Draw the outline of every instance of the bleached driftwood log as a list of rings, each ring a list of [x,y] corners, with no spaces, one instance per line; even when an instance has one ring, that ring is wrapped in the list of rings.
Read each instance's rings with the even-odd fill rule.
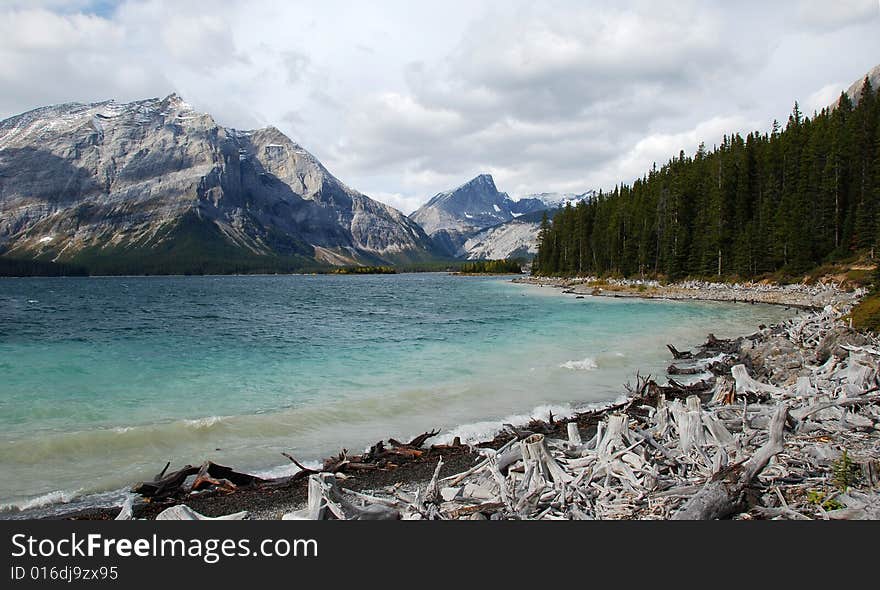
[[[401,518],[400,512],[394,507],[381,504],[371,504],[365,507],[356,506],[345,498],[337,486],[335,474],[329,473],[317,473],[309,476],[308,487],[308,506],[304,513],[290,513],[281,518],[288,520],[294,520],[306,518],[310,520],[326,520],[332,518],[343,520],[397,520]]]
[[[567,432],[568,440],[570,444],[578,446],[582,444],[582,439],[578,427],[577,422],[567,422]]]
[[[133,520],[133,505],[134,495],[128,495],[119,513],[115,518],[115,520]]]
[[[768,384],[762,383],[754,379],[749,375],[745,365],[739,364],[732,367],[731,372],[736,384],[736,392],[743,395],[750,393],[766,393],[771,395],[780,396],[786,393],[781,388]]]
[[[156,516],[156,520],[243,520],[247,518],[249,513],[244,511],[217,517],[209,517],[197,512],[185,505],[182,504],[171,507],[163,511]]]
[[[558,484],[567,482],[573,479],[560,465],[552,455],[547,447],[544,435],[540,434],[534,434],[525,439],[521,442],[522,456],[524,461],[528,462],[533,461],[543,477],[548,480]]]
[[[719,474],[709,482],[698,492],[677,512],[672,516],[673,520],[706,520],[724,518],[738,509],[742,503],[742,494],[752,481],[766,466],[770,459],[783,450],[783,433],[789,410],[787,403],[780,403],[774,415],[769,430],[769,440],[751,457],[743,463],[734,465]]]

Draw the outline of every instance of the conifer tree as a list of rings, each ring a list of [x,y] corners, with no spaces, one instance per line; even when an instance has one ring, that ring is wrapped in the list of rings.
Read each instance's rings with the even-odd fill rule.
[[[856,101],[843,93],[837,105],[805,118],[796,102],[784,128],[775,120],[769,133],[751,132],[744,138],[738,134],[728,135],[710,151],[703,143],[691,158],[682,151],[629,185],[617,185],[611,193],[602,192],[590,202],[559,210],[551,222],[546,216],[541,225],[536,271],[545,274],[621,274],[629,276],[661,275],[675,280],[687,276],[752,278],[779,271],[794,276],[824,262],[861,253],[871,253],[880,239],[880,99],[867,81]]]

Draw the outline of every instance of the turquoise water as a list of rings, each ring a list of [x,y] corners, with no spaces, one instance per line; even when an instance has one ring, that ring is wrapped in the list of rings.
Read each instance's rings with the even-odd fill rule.
[[[175,466],[207,459],[262,472],[288,472],[282,450],[311,462],[345,447],[358,450],[384,437],[405,438],[435,426],[444,430],[441,439],[489,437],[503,423],[553,411],[557,416],[586,405],[617,399],[638,370],[660,374],[669,361],[663,344],[696,345],[711,331],[720,336],[741,334],[791,314],[777,307],[736,304],[684,303],[598,298],[575,299],[554,289],[512,284],[508,279],[422,274],[370,276],[147,277],[10,279],[0,281],[0,500],[6,511],[115,490],[157,473],[167,460]]]

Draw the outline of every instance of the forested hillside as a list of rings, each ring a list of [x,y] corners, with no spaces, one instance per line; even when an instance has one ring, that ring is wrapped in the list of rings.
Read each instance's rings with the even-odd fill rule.
[[[728,136],[710,152],[702,145],[692,158],[682,152],[660,168],[656,167],[631,185],[621,185],[589,202],[568,207],[543,224],[534,271],[539,274],[619,274],[627,276],[654,275],[674,279],[689,276],[699,277],[752,278],[771,273],[796,275],[828,261],[847,257],[860,250],[872,252],[880,233],[880,101],[867,79],[859,96],[842,95],[838,106],[827,108],[810,118],[802,114],[797,102],[784,129],[775,121],[770,132]]]

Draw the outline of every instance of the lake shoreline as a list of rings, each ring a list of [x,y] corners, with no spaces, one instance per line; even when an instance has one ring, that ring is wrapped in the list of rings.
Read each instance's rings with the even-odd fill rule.
[[[801,284],[779,285],[760,283],[714,283],[699,281],[689,281],[662,285],[658,281],[621,279],[599,279],[594,277],[576,278],[546,277],[528,276],[514,279],[513,282],[543,287],[560,288],[564,293],[579,296],[594,296],[624,298],[655,299],[675,301],[702,301],[756,304],[760,303],[806,310],[821,310],[827,305],[853,304],[864,292],[858,291],[845,291],[833,284],[805,285]]]
[[[378,494],[389,493],[391,489],[412,490],[425,486],[430,480],[438,459],[444,458],[439,477],[448,477],[466,470],[481,459],[488,449],[498,449],[511,442],[513,435],[509,432],[502,432],[489,441],[472,445],[423,446],[419,457],[390,469],[380,469],[339,475],[338,483],[341,488],[356,492]],[[232,493],[208,492],[166,501],[135,504],[135,518],[153,518],[166,508],[181,502],[205,516],[217,516],[245,510],[255,519],[279,519],[283,514],[302,508],[308,497],[306,477],[290,485],[272,489],[242,488]],[[560,421],[552,418],[536,421],[528,427],[540,429],[546,437],[565,438],[568,423],[574,422],[586,437],[595,435],[597,425],[615,412],[630,411],[639,396],[631,393],[623,403],[610,403],[601,408],[579,413]],[[846,308],[855,300],[856,295],[832,289],[822,289],[817,292],[797,290],[798,299],[787,302],[781,297],[790,291],[772,291],[765,289],[758,293],[772,293],[759,302],[816,309],[820,303]],[[573,284],[569,281],[548,279],[516,278],[514,282],[556,287],[577,295],[592,287],[584,282]],[[74,519],[113,519],[119,511],[118,507],[89,509],[58,514],[51,518]],[[692,288],[683,292],[671,292],[672,297],[660,296],[662,291],[653,292],[648,298],[692,300],[701,292]],[[740,286],[708,301],[732,302],[735,297],[741,303],[745,292]],[[768,358],[752,365],[759,372],[785,372],[790,370],[776,365]],[[780,327],[774,326],[743,338],[769,339]],[[643,293],[634,285],[625,296],[636,297]],[[678,393],[682,399],[691,393],[686,387]],[[836,294],[829,303],[826,291]],[[605,296],[622,296],[617,291]],[[715,287],[714,296],[722,292]],[[676,399],[673,390],[670,399]]]

